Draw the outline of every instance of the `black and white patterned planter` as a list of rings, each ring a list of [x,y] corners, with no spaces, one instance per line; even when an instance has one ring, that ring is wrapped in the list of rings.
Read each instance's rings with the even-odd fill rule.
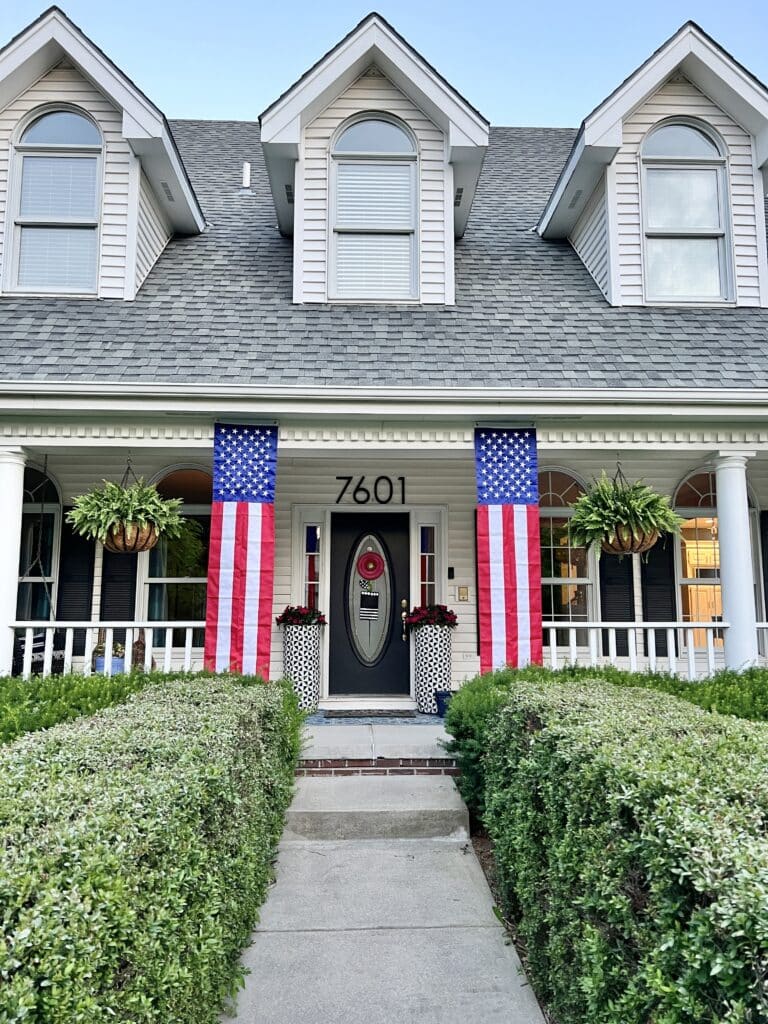
[[[415,695],[419,712],[437,714],[437,707],[434,690],[450,690],[451,678],[451,628],[447,626],[425,625],[414,629],[415,661]]]
[[[300,707],[305,710],[313,710],[317,708],[320,695],[320,678],[321,664],[320,647],[321,625],[284,625],[283,654],[284,676],[290,679],[299,698]]]

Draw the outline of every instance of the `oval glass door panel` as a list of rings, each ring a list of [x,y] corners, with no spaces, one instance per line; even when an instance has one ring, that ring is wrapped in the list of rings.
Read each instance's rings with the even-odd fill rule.
[[[390,633],[392,602],[391,587],[392,575],[388,557],[382,543],[372,534],[365,534],[353,551],[350,563],[347,590],[347,604],[350,640],[356,655],[365,666],[373,666],[383,653]]]

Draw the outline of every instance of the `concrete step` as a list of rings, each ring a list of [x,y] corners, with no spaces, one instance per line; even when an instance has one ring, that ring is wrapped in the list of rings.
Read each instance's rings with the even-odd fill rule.
[[[443,776],[355,775],[340,777],[306,777],[298,779],[295,797],[287,814],[285,839],[348,840],[383,839],[466,838],[469,833],[468,812],[451,778]]]

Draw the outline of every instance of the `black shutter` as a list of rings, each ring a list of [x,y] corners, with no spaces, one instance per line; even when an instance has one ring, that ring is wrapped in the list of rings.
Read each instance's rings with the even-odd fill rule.
[[[100,617],[102,621],[126,620],[131,621],[135,618],[136,581],[138,554],[112,553],[105,549],[103,560]],[[125,631],[115,631],[113,642],[125,643]]]
[[[95,541],[77,535],[65,519],[62,524],[56,616],[58,621],[90,621],[94,571]],[[84,653],[84,631],[78,629],[74,636],[73,654],[80,656]]]
[[[764,608],[768,609],[768,512],[760,512],[759,526],[760,532],[760,541],[762,558],[763,576]]]
[[[641,571],[643,602],[643,618],[645,622],[664,621],[677,621],[674,552],[674,541],[670,536],[657,542],[641,560]],[[666,632],[656,631],[656,653],[665,657],[668,653]],[[646,636],[646,655],[648,647]]]
[[[620,557],[601,553],[599,568],[601,606],[601,617],[603,621],[616,622],[633,622],[635,615],[632,564],[632,556]],[[616,632],[616,648],[618,656],[628,656],[627,632]],[[608,633],[604,630],[603,639],[603,654],[607,655],[609,651]]]

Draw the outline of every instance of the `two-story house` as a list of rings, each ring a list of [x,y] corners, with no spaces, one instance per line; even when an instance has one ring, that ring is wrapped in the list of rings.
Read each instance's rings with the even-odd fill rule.
[[[0,672],[31,669],[32,638],[41,634],[44,668],[87,664],[98,627],[145,629],[149,657],[162,666],[200,666],[205,610],[214,423],[275,423],[279,436],[275,522],[274,614],[289,602],[318,606],[331,615],[324,642],[322,697],[326,706],[413,706],[412,665],[374,677],[363,663],[351,674],[338,654],[355,648],[355,622],[343,613],[347,567],[362,535],[373,536],[392,560],[386,634],[396,642],[401,602],[450,603],[460,616],[452,651],[455,683],[478,671],[474,427],[535,426],[538,438],[545,658],[647,664],[696,671],[751,664],[762,655],[768,583],[768,265],[765,210],[768,158],[768,89],[697,26],[688,22],[588,116],[578,130],[494,127],[380,16],[371,13],[254,121],[169,121],[63,12],[53,7],[0,51]],[[170,541],[140,555],[114,555],[74,535],[63,516],[75,496],[104,477],[120,479],[128,463],[167,496],[179,496],[204,529],[203,550],[183,558]],[[670,496],[686,521],[680,539],[621,561],[570,544],[569,506],[590,478],[618,464]],[[281,632],[274,626],[271,672],[282,670]]]

